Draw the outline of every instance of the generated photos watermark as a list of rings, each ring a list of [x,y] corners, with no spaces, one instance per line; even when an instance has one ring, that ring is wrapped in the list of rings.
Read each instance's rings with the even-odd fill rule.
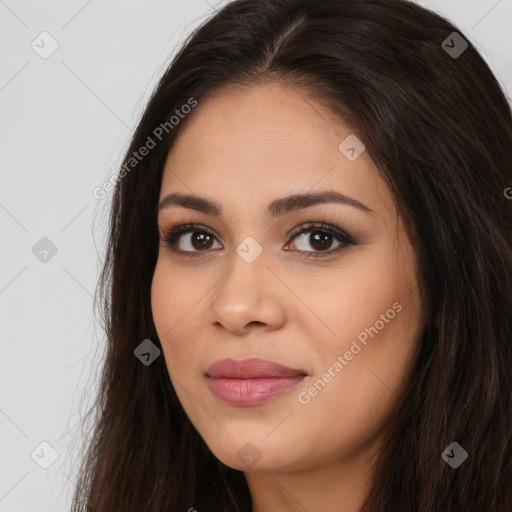
[[[175,114],[170,117],[169,120],[162,123],[153,130],[151,135],[147,137],[146,141],[138,150],[133,152],[121,169],[118,174],[112,174],[102,186],[95,187],[92,192],[95,199],[101,200],[105,198],[108,192],[113,190],[118,179],[122,179],[142,161],[158,144],[164,138],[165,134],[169,134],[192,110],[199,103],[191,96],[186,104],[182,105],[180,109],[175,109]]]
[[[357,335],[357,340],[353,340],[349,349],[342,355],[338,355],[337,359],[327,370],[307,391],[303,391],[298,394],[298,402],[306,406],[310,402],[313,397],[317,396],[319,392],[323,390],[331,380],[339,374],[349,363],[367,344],[368,336],[375,337],[390,321],[404,308],[400,303],[396,302],[385,313],[380,315],[380,319],[375,322],[374,326],[366,328]],[[364,346],[362,347],[358,344],[358,340]]]

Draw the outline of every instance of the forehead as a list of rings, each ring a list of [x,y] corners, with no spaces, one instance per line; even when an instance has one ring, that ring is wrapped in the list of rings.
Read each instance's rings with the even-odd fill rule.
[[[384,209],[394,208],[389,193],[367,152],[363,152],[356,160],[350,161],[339,149],[340,143],[353,133],[350,128],[319,104],[298,89],[275,83],[247,87],[230,87],[217,90],[195,108],[168,155],[163,175],[161,197],[173,191],[192,192],[221,200],[236,197],[238,203],[248,208],[264,199],[265,207],[269,199],[317,189],[333,189]]]

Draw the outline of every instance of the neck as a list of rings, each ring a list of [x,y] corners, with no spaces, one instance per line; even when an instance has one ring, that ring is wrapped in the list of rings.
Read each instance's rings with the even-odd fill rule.
[[[320,464],[314,467],[310,466],[296,471],[262,471],[246,472],[245,476],[251,495],[253,512],[280,512],[284,510],[288,512],[312,512],[318,510],[325,512],[359,512],[368,494],[371,483],[372,465],[378,446],[378,440],[373,440],[370,445],[348,456],[344,455],[343,459],[334,459],[331,453],[329,463]]]

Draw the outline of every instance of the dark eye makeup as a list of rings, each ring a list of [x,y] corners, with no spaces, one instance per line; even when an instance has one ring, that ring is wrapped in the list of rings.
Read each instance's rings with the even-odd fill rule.
[[[170,248],[175,254],[187,257],[200,257],[213,250],[210,243],[217,240],[215,233],[212,229],[204,225],[193,223],[181,223],[170,221],[163,226],[161,232],[161,238],[165,246]],[[307,243],[314,246],[318,244],[321,248],[312,251],[298,250],[294,251],[308,258],[313,257],[324,257],[331,256],[340,252],[350,245],[358,245],[358,241],[352,236],[336,226],[322,222],[309,222],[300,224],[287,235],[289,239],[285,247],[289,247],[290,243],[300,236],[310,234]],[[198,250],[185,250],[177,248],[178,243],[183,235],[191,234],[189,245],[197,243]],[[328,245],[331,240],[340,244],[334,249],[322,251],[322,245]]]

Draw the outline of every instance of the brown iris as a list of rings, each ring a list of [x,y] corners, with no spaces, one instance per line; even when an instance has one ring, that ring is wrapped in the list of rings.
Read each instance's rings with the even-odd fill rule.
[[[311,246],[320,251],[331,248],[332,243],[332,234],[326,233],[319,231],[311,232],[311,236],[310,240]],[[330,241],[329,242],[326,247],[326,240]]]
[[[213,239],[209,234],[200,232],[193,232],[191,236],[191,242],[194,249],[210,249]]]

